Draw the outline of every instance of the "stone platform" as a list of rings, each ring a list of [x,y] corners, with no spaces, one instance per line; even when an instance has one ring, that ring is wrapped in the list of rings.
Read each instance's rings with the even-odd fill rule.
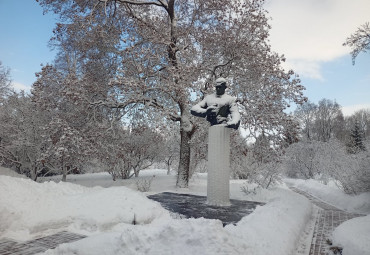
[[[236,224],[243,217],[249,214],[254,211],[257,206],[263,206],[264,203],[250,201],[246,201],[230,199],[231,206],[211,206],[206,203],[207,197],[187,194],[182,194],[165,192],[152,195],[147,197],[151,199],[160,202],[163,207],[173,213],[180,217],[187,218],[198,218],[203,217],[209,219],[217,219],[221,220],[224,226],[228,224]]]

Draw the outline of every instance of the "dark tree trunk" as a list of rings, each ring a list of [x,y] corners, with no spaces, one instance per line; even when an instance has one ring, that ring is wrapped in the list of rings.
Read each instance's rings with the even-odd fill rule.
[[[182,129],[180,132],[181,136],[180,152],[180,156],[178,172],[177,181],[176,186],[182,188],[186,188],[188,187],[190,168],[190,141],[192,134],[191,132],[186,131]]]

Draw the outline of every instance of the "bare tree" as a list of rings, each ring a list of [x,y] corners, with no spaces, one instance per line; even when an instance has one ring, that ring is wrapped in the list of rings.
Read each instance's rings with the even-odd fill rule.
[[[10,86],[11,82],[10,77],[10,70],[2,65],[1,60],[0,63],[0,105],[2,100],[7,96],[8,96],[11,91],[11,87]]]
[[[294,114],[299,121],[303,132],[305,136],[310,141],[313,137],[313,132],[317,109],[317,105],[309,101],[305,103],[297,107],[297,108],[294,113]]]
[[[359,53],[361,52],[365,52],[369,50],[370,50],[370,23],[366,21],[366,23],[359,27],[356,31],[356,32],[346,39],[346,42],[342,45],[344,46],[348,46],[352,48],[351,54],[352,56],[352,60],[353,64],[355,64],[355,60]]]
[[[83,134],[78,130],[70,126],[67,121],[56,117],[46,126],[45,130],[48,136],[43,135],[44,143],[47,148],[43,155],[43,161],[46,162],[56,170],[62,174],[62,181],[66,181],[67,175],[78,168],[82,164],[85,162],[89,154],[89,144]]]
[[[149,167],[160,160],[159,158],[163,143],[162,137],[156,132],[147,126],[139,126],[132,129],[128,134],[130,135],[126,138],[125,145],[125,151],[124,158],[125,162],[129,162],[129,164],[133,171],[135,177],[138,177],[140,171]]]
[[[180,140],[177,134],[170,134],[166,137],[164,137],[164,141],[165,145],[162,149],[161,157],[166,166],[167,170],[167,175],[169,175],[174,164],[178,163],[179,157],[179,148]]]
[[[160,161],[163,143],[163,138],[156,132],[145,126],[137,126],[133,128],[117,126],[113,130],[107,131],[103,129],[102,132],[106,132],[106,134],[99,137],[97,143],[97,150],[95,153],[99,159],[103,162],[103,166],[108,173],[109,171],[114,181],[118,178],[124,179],[128,179],[132,177],[138,177],[141,170],[148,168],[155,163]]]
[[[341,107],[337,102],[326,99],[323,99],[319,101],[316,113],[314,128],[317,138],[317,140],[325,142],[329,141],[334,135],[334,132],[337,126],[339,126],[342,124],[343,116],[341,109]],[[340,126],[339,128],[340,131]]]
[[[15,169],[19,173],[29,175],[31,179],[36,180],[38,174],[42,168],[42,163],[41,163],[43,148],[42,138],[44,122],[47,118],[47,114],[44,114],[36,109],[29,96],[21,92],[20,94],[14,93],[8,97],[6,99],[0,109],[0,163]]]
[[[45,149],[43,153],[43,161],[51,170],[63,174],[62,180],[66,181],[67,174],[81,167],[89,159],[89,155],[92,155],[92,143],[98,122],[91,123],[92,116],[89,112],[88,107],[79,100],[74,94],[70,92],[71,88],[77,87],[79,80],[73,68],[69,69],[66,73],[61,72],[51,65],[45,65],[40,72],[36,74],[37,78],[36,82],[32,85],[31,98],[35,108],[39,113],[47,117],[42,124],[44,131],[42,135],[42,142]]]

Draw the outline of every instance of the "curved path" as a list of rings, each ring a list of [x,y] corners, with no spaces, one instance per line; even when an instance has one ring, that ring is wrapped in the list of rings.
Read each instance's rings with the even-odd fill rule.
[[[308,193],[294,187],[290,187],[291,190],[302,195],[306,197],[315,205],[319,208],[318,214],[316,218],[316,221],[314,229],[309,255],[321,255],[334,254],[329,252],[331,247],[328,242],[331,238],[332,233],[337,226],[346,221],[353,218],[363,216],[362,214],[350,213],[344,211],[336,207],[326,203],[319,199],[313,196]]]

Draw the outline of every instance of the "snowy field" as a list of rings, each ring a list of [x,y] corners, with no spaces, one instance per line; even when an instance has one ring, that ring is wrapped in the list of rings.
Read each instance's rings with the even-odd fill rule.
[[[113,182],[109,174],[101,173],[78,175],[69,175],[66,183],[59,182],[60,176],[45,179],[43,183],[37,183],[24,178],[10,177],[8,170],[0,168],[0,238],[7,238],[23,241],[52,234],[65,230],[89,236],[77,242],[61,245],[54,250],[49,250],[45,254],[190,254],[236,254],[273,255],[306,254],[310,233],[306,233],[307,225],[312,223],[315,211],[314,206],[305,198],[289,190],[284,183],[277,187],[267,190],[257,190],[256,194],[246,195],[240,188],[246,185],[245,181],[231,180],[231,198],[236,199],[266,202],[265,206],[257,207],[253,213],[243,218],[236,226],[230,225],[223,227],[221,221],[206,219],[174,219],[156,202],[148,199],[145,195],[166,191],[202,195],[206,195],[206,174],[194,174],[188,189],[175,188],[176,178],[175,174],[167,175],[165,170],[147,170],[140,173],[139,179],[119,180]],[[349,211],[368,214],[368,216],[347,221],[337,228],[333,237],[335,242],[344,247],[344,251],[356,249],[362,253],[343,253],[347,254],[370,254],[370,193],[354,197],[347,196],[333,186],[326,186],[313,181],[292,180],[288,179],[287,183],[309,192],[327,202]],[[137,191],[137,181],[152,179],[151,190],[145,193]],[[249,184],[247,189],[252,190],[254,186]]]

